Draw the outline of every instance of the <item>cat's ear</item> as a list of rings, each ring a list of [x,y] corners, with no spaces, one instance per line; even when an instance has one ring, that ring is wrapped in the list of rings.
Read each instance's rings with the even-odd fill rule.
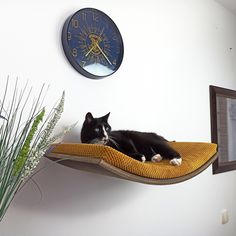
[[[110,112],[104,116],[103,117],[103,121],[107,122],[110,114]]]
[[[88,112],[85,117],[85,120],[89,123],[90,123],[94,120],[93,115],[89,112]]]

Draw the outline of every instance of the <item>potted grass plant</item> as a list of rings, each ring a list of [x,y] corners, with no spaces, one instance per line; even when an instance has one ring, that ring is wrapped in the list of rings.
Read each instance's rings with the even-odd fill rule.
[[[32,89],[29,89],[27,85],[21,89],[18,88],[18,84],[17,80],[11,89],[8,78],[5,87],[5,89],[0,100],[0,221],[2,220],[10,204],[18,190],[29,177],[31,175],[46,151],[50,146],[61,134],[52,136],[53,131],[63,111],[65,94],[63,92],[59,102],[50,111],[46,116],[47,111],[43,105],[44,96],[46,92],[43,85],[36,98],[30,99],[32,96]]]

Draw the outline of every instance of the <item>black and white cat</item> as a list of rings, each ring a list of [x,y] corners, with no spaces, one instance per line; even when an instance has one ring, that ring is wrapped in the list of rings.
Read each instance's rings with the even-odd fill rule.
[[[92,114],[89,111],[86,115],[81,131],[81,139],[82,143],[86,143],[107,145],[135,159],[143,162],[147,161],[158,162],[164,158],[170,160],[170,164],[180,166],[182,161],[180,154],[171,147],[166,139],[154,133],[150,133],[134,131],[128,131],[122,130],[116,131],[112,131],[111,127],[108,123],[108,118],[110,113],[102,117],[94,118]]]

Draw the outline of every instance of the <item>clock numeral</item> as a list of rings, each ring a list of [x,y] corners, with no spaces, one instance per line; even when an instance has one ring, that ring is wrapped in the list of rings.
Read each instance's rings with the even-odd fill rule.
[[[77,57],[78,53],[77,54],[77,50],[78,49],[74,48],[72,50],[72,55],[75,57]]]
[[[118,39],[119,38],[115,35],[113,35],[112,40],[117,41]]]
[[[85,22],[86,20],[86,13],[82,12],[82,18]]]
[[[92,15],[93,13],[93,21],[98,22],[98,17],[93,11]]]
[[[112,64],[115,65],[117,64],[117,60],[115,60],[117,59],[113,60]]]
[[[72,38],[71,32],[68,32],[68,37],[67,35],[68,40],[71,40]]]
[[[79,21],[76,19],[72,19],[72,27],[74,28],[78,28],[79,26]]]
[[[86,63],[86,61],[81,61],[81,66],[84,67],[85,67]]]

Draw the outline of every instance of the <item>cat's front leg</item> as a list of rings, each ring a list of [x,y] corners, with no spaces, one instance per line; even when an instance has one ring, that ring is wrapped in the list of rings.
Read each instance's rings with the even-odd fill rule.
[[[160,162],[163,158],[160,154],[156,154],[152,156],[151,161],[154,162]]]
[[[180,166],[182,164],[182,160],[181,156],[179,156],[170,160],[170,164],[171,164],[175,166]]]

